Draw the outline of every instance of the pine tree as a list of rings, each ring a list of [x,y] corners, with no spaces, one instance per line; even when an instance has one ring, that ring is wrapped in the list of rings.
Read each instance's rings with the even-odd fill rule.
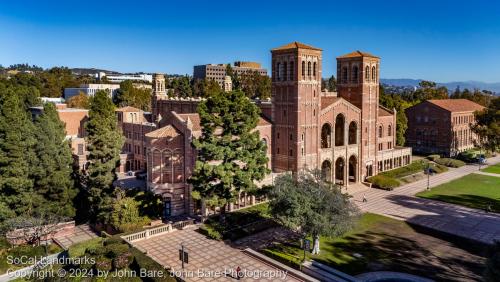
[[[89,120],[86,125],[88,149],[89,154],[88,157],[89,165],[86,174],[86,181],[85,185],[88,192],[90,205],[90,213],[94,221],[105,214],[105,210],[110,208],[113,191],[112,183],[116,179],[115,170],[119,163],[119,155],[124,142],[123,137],[118,127],[113,104],[107,93],[99,90],[91,100],[89,115]]]
[[[37,142],[35,145],[35,152],[37,157],[33,168],[35,191],[44,198],[43,208],[47,209],[47,212],[66,217],[75,217],[75,211],[72,202],[76,194],[72,177],[72,165],[73,161],[70,146],[67,140],[65,140],[65,126],[60,120],[54,104],[49,103],[45,104],[43,113],[35,121],[35,135]]]
[[[35,157],[33,149],[35,142],[33,135],[33,124],[28,113],[25,109],[24,105],[17,93],[15,88],[7,88],[0,84],[0,201],[2,221],[8,217],[23,214],[30,214],[34,211],[36,203],[40,200],[33,193],[33,181],[30,177],[31,173],[31,168]]]
[[[259,119],[259,109],[240,91],[233,91],[228,93],[219,92],[200,103],[198,110],[200,117],[202,132],[201,138],[192,141],[198,152],[194,170],[189,182],[193,184],[194,191],[202,198],[209,201],[216,199],[222,207],[222,215],[225,211],[226,203],[233,202],[240,191],[251,192],[257,188],[254,181],[262,180],[269,171],[266,166],[267,161],[265,144],[260,139],[258,131],[254,130]],[[225,216],[221,216],[222,221]]]

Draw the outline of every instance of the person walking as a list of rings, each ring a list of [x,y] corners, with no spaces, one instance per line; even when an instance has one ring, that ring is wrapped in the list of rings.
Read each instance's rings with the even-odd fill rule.
[[[365,203],[367,202],[366,194],[363,194],[363,197],[362,202]]]
[[[238,266],[236,269],[236,274],[237,280],[240,280],[241,276],[241,268]]]

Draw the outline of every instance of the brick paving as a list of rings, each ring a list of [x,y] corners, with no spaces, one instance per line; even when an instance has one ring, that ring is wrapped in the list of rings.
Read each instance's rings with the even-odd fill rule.
[[[183,230],[176,231],[144,240],[133,242],[133,245],[164,266],[171,269],[176,275],[181,274],[183,279],[187,281],[236,281],[235,270],[238,266],[244,271],[248,273],[260,273],[260,275],[273,274],[275,278],[261,277],[255,280],[255,277],[244,277],[239,281],[253,281],[257,280],[274,281],[299,281],[290,276],[285,276],[282,270],[278,269],[225,244],[224,242],[213,240],[207,238],[190,227]],[[182,273],[181,263],[179,259],[179,250],[183,243],[189,254],[189,263],[185,265],[185,272]],[[213,276],[208,277],[209,273]]]
[[[58,243],[62,248],[67,249],[72,245],[80,242],[92,239],[98,237],[98,235],[92,230],[88,224],[83,224],[81,225],[75,226],[74,231],[73,233],[68,234],[54,238],[56,239]]]
[[[453,204],[414,197],[415,194],[426,189],[427,185],[427,177],[425,179],[401,186],[391,191],[386,191],[378,189],[370,189],[363,191],[359,191],[353,194],[353,199],[364,212],[370,212],[387,216],[439,231],[489,244],[496,240],[500,240],[500,214],[486,212]],[[434,187],[444,183],[478,171],[478,165],[467,165],[456,169],[451,169],[447,172],[430,177],[430,187]],[[488,163],[492,164],[500,162],[500,156],[494,158],[488,159]],[[364,203],[361,201],[365,194],[368,202]]]

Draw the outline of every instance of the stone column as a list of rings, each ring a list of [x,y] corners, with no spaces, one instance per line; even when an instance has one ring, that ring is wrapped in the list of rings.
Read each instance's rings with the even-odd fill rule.
[[[255,205],[256,203],[256,197],[252,195],[251,198],[251,205]]]

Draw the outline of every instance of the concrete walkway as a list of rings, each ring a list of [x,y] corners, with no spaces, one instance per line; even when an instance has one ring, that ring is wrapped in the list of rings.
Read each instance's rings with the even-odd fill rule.
[[[495,173],[491,173],[480,171],[475,172],[473,173],[485,175],[489,176],[500,177],[500,174]]]
[[[492,213],[488,213],[478,210],[447,203],[426,199],[418,198],[414,196],[417,193],[426,190],[427,184],[427,177],[425,179],[401,186],[391,191],[386,191],[378,189],[370,189],[358,192],[353,194],[353,198],[363,212],[370,212],[387,216],[439,231],[466,238],[490,244],[495,240],[500,240],[500,214]],[[478,165],[467,165],[462,167],[454,169],[450,169],[450,171],[430,177],[430,187],[434,187],[471,173],[478,172]],[[488,159],[488,164],[492,164],[500,162],[500,156]],[[366,203],[361,202],[364,194],[369,202]]]

